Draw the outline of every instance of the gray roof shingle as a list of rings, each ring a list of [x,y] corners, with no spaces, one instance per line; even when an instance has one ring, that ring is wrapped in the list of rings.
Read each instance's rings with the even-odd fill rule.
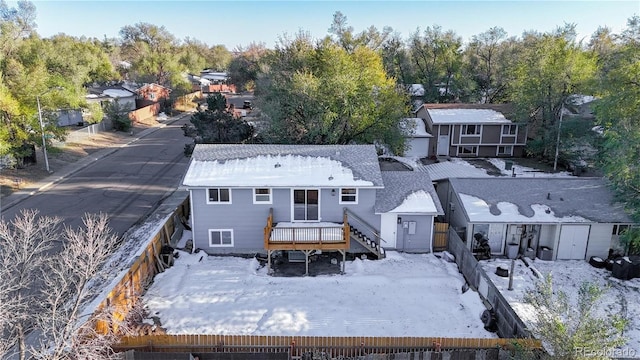
[[[376,194],[375,213],[384,213],[394,209],[403,203],[404,200],[411,194],[417,191],[422,190],[430,194],[437,209],[438,214],[444,213],[436,192],[431,180],[428,174],[424,172],[408,171],[382,171],[382,178],[385,185],[384,189],[378,190]]]
[[[544,178],[519,178],[502,177],[498,178],[451,178],[450,182],[455,193],[470,195],[484,200],[490,207],[491,213],[495,215],[500,214],[496,204],[500,202],[509,202],[515,204],[522,215],[533,218],[534,214],[531,205],[537,204],[546,205],[558,216],[579,216],[598,223],[633,223],[632,219],[626,214],[621,204],[614,202],[614,194],[608,187],[606,182],[600,178],[584,178],[566,177]]]
[[[192,160],[205,161],[219,161],[223,162],[228,160],[250,158],[262,155],[293,155],[328,158],[340,162],[353,171],[356,180],[364,180],[372,182],[375,187],[382,187],[383,183],[378,162],[376,149],[374,145],[290,145],[268,144],[197,144],[192,155]]]

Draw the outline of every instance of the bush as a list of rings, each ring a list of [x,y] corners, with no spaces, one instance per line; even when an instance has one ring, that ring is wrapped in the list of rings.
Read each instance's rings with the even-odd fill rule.
[[[113,126],[116,131],[129,131],[132,125],[132,122],[128,115],[129,111],[124,105],[119,104],[118,99],[106,105],[105,110],[105,114],[111,119]]]

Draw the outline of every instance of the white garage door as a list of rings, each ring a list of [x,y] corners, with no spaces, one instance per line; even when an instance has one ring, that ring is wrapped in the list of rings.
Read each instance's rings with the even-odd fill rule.
[[[590,227],[590,225],[562,225],[561,229],[560,238],[558,246],[557,259],[574,259],[579,260],[585,258],[586,251]]]

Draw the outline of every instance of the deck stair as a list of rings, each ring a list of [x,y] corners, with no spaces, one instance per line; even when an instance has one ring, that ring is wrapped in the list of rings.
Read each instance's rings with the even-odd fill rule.
[[[349,224],[350,232],[351,239],[359,243],[360,244],[371,253],[375,255],[379,259],[385,258],[385,252],[383,248],[379,244],[374,241],[368,236],[356,228],[351,224]]]

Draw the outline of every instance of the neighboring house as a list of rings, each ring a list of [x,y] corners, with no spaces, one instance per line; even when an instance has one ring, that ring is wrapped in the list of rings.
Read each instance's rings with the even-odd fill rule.
[[[118,99],[119,105],[124,105],[126,109],[130,111],[136,109],[136,101],[137,93],[121,85],[113,85],[109,86],[97,86],[88,88],[89,94],[85,97],[88,102],[98,102],[104,105],[104,104]]]
[[[425,120],[427,131],[433,135],[429,150],[429,156],[478,157],[522,157],[526,143],[527,133],[525,125],[516,123],[507,118],[502,114],[509,108],[505,105],[455,104],[425,104],[416,111],[416,116]]]
[[[208,80],[213,84],[225,84],[228,82],[229,78],[226,72],[218,72],[206,69],[208,70],[202,70],[200,77],[204,79]]]
[[[58,126],[76,126],[80,125],[80,126],[84,124],[83,117],[81,109],[61,109],[56,111],[58,116],[57,122]]]
[[[384,257],[384,249],[424,252],[431,248],[434,216],[443,214],[428,174],[415,172],[381,173],[374,145],[211,145],[197,144],[182,185],[190,191],[191,207],[191,222],[194,246],[209,253],[254,254],[262,251],[270,255],[275,251],[302,251],[307,255],[314,250],[359,253],[368,253],[377,257]]]
[[[139,88],[137,90],[138,97],[148,102],[158,102],[163,99],[167,99],[170,95],[171,89],[155,83],[145,84]]]
[[[588,259],[592,256],[607,258],[610,249],[619,249],[619,236],[633,222],[624,211],[622,205],[614,203],[614,196],[602,178],[557,177],[553,178],[451,178],[447,184],[439,184],[437,191],[446,213],[445,218],[458,232],[471,250],[476,247],[475,234],[488,238],[492,254],[513,257],[519,253],[545,260]]]
[[[409,157],[416,157],[420,158],[427,157],[429,149],[429,142],[432,135],[426,131],[424,120],[420,118],[407,118],[405,120],[407,127],[403,129],[406,139],[406,148],[404,156]]]

